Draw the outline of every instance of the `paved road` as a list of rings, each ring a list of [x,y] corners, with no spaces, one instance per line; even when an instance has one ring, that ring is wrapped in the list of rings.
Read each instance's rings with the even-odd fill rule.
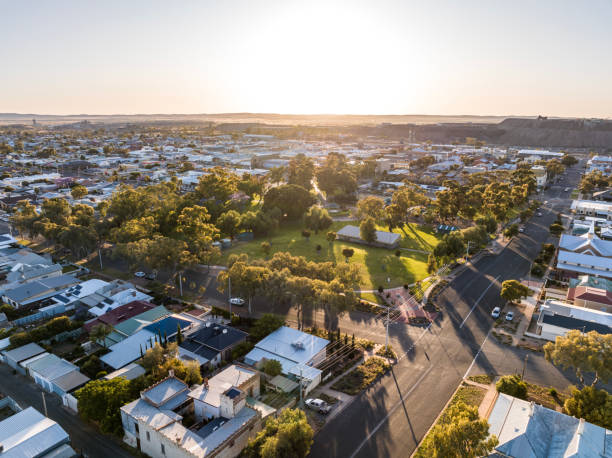
[[[66,410],[57,396],[46,393],[45,396],[48,414],[49,418],[61,425],[70,436],[73,448],[85,456],[95,458],[118,457],[131,457],[132,455],[120,446],[117,439],[101,434],[92,426],[84,422],[76,415]],[[30,378],[19,374],[14,376],[10,367],[4,364],[0,364],[0,391],[14,399],[22,408],[33,407],[44,414],[43,404],[40,387],[33,382]]]
[[[342,415],[330,421],[316,437],[311,454],[315,457],[356,457],[409,456],[461,381],[469,373],[510,373],[521,369],[525,351],[504,346],[487,338],[493,323],[490,313],[494,307],[502,304],[499,295],[501,282],[507,279],[524,277],[543,243],[549,240],[548,226],[554,221],[557,212],[568,205],[568,200],[559,197],[558,189],[551,189],[542,197],[550,203],[542,209],[543,217],[535,217],[526,224],[526,231],[517,237],[497,256],[486,256],[470,266],[455,278],[436,300],[443,310],[443,320],[415,337],[412,328],[395,326],[392,344],[404,352],[414,346],[388,374],[349,405]],[[560,372],[540,355],[531,352],[526,369],[526,379],[563,389],[575,381],[571,374]],[[568,179],[576,183],[579,175],[574,174]]]

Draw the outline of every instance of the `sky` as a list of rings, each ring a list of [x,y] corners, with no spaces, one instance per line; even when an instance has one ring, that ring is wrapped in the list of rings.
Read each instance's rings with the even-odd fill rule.
[[[215,1],[95,0],[0,0],[0,112],[51,114],[226,113],[239,112],[314,114],[536,115],[612,118],[612,0],[567,1],[561,0],[369,0],[219,0]]]

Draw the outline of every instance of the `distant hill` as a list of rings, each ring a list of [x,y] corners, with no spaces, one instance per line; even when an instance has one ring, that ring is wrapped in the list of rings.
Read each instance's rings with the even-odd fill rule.
[[[413,138],[418,141],[429,140],[436,143],[462,142],[469,136],[496,145],[562,148],[589,148],[612,151],[612,120],[529,117],[475,116],[391,115],[314,115],[235,113],[209,114],[146,114],[124,115],[48,115],[0,113],[0,125],[31,124],[34,118],[39,124],[55,126],[87,121],[93,124],[158,123],[194,123],[213,122],[225,131],[240,130],[255,127],[266,129],[287,126],[300,126],[335,128],[339,132],[362,136],[380,136],[399,139]]]

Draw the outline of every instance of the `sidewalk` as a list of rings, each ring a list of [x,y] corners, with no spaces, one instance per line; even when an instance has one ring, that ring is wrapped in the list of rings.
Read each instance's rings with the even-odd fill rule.
[[[464,383],[478,387],[487,390],[487,391],[479,407],[478,411],[481,418],[487,418],[497,398],[498,393],[495,387],[495,383],[491,383],[490,385],[486,385],[479,383],[466,379],[464,379]]]

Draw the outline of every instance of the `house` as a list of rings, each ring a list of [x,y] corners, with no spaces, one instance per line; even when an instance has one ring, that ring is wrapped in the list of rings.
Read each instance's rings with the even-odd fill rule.
[[[20,308],[33,302],[47,298],[57,294],[60,291],[68,288],[79,283],[78,279],[71,275],[61,275],[56,277],[47,278],[26,283],[9,290],[5,290],[2,296],[2,300],[16,308]]]
[[[109,347],[110,352],[100,357],[100,360],[105,364],[115,370],[119,369],[139,359],[146,350],[153,347],[155,343],[159,341],[160,337],[171,340],[177,333],[179,325],[182,330],[187,330],[195,323],[186,319],[178,315],[169,315],[159,320],[146,324],[139,330],[133,334],[117,343]]]
[[[202,365],[209,364],[216,367],[222,360],[231,360],[231,355],[232,349],[240,343],[245,342],[248,334],[237,329],[208,321],[204,326],[190,333],[185,335],[183,342],[179,344],[179,354],[181,359],[196,360]]]
[[[571,205],[571,209],[575,214],[596,217],[612,221],[612,202],[588,200],[574,200]]]
[[[560,160],[563,156],[563,153],[554,152],[543,150],[522,149],[517,152],[518,157],[522,160],[526,160],[529,162],[535,162],[542,159],[546,160],[555,158]]]
[[[24,283],[36,280],[41,280],[47,278],[56,277],[62,275],[62,267],[58,264],[38,264],[32,265],[17,263],[11,269],[6,276],[7,283]]]
[[[498,438],[499,444],[490,456],[495,458],[499,456],[521,458],[527,457],[536,458],[556,458],[573,457],[577,458],[612,457],[612,431],[571,416],[552,410],[537,404],[500,393],[497,398],[488,418],[489,432]]]
[[[559,243],[559,251],[557,257],[557,276],[565,281],[585,274],[607,278],[612,278],[612,241],[602,240],[595,234],[593,222],[588,232],[579,236],[567,234],[562,234]]]
[[[62,396],[79,388],[87,383],[90,379],[79,371],[79,368],[73,364],[53,354],[47,353],[43,353],[20,363],[20,364],[34,380],[39,385],[48,392],[57,394]]]
[[[541,307],[538,321],[537,334],[542,338],[547,340],[554,341],[557,336],[564,336],[569,330],[579,330],[585,333],[591,331],[595,331],[601,334],[612,334],[612,314],[596,310],[576,306],[555,300],[549,299]]]
[[[547,182],[547,172],[545,167],[541,165],[531,166],[531,171],[532,171],[536,179],[536,184],[537,188],[541,189],[545,187]]]
[[[136,363],[131,363],[124,367],[108,374],[103,377],[104,380],[111,380],[118,377],[122,377],[128,380],[132,380],[146,373],[146,371],[143,367]]]
[[[570,280],[567,295],[567,300],[574,303],[577,306],[602,311],[608,313],[612,313],[612,281],[608,279],[587,275]]]
[[[38,355],[45,353],[45,349],[35,343],[30,343],[20,347],[2,352],[3,361],[10,367],[24,374],[26,373],[20,363]]]
[[[223,406],[224,397],[230,392],[229,398],[232,399],[230,389],[236,389],[242,392],[245,396],[252,397],[257,397],[260,393],[260,377],[258,372],[238,365],[232,365],[210,379],[204,381],[204,383],[189,393],[189,397],[194,400],[194,411],[196,420],[201,421],[207,419],[222,417],[226,417],[223,412],[224,404]]]
[[[0,422],[0,457],[5,458],[29,457],[52,458],[69,458],[78,456],[70,446],[70,437],[63,428],[54,421],[46,417],[31,406],[7,418]]]
[[[232,458],[238,456],[248,442],[261,428],[261,418],[257,411],[247,406],[245,392],[232,384],[218,394],[219,404],[219,415],[206,420],[196,413],[195,398],[212,389],[218,392],[226,385],[221,381],[217,381],[215,377],[190,391],[188,386],[171,373],[168,377],[142,392],[140,398],[122,407],[121,414],[125,442],[153,458],[178,457],[190,458],[211,456]],[[188,429],[182,424],[183,414],[194,412],[197,423]]]
[[[155,305],[145,301],[133,301],[114,309],[84,324],[84,329],[89,333],[93,327],[102,324],[112,327],[137,315],[156,308]],[[170,313],[164,308],[168,314]]]
[[[273,359],[281,362],[282,374],[293,380],[302,380],[304,392],[308,393],[320,383],[322,371],[316,368],[326,357],[326,348],[329,342],[328,340],[291,328],[283,326],[260,341],[255,346],[245,357],[245,363],[252,366],[258,366],[267,360]]]
[[[401,236],[395,233],[383,231],[376,231],[376,241],[372,243],[368,243],[361,238],[359,226],[347,225],[337,232],[337,239],[353,243],[365,244],[375,246],[391,249],[399,247]]]

